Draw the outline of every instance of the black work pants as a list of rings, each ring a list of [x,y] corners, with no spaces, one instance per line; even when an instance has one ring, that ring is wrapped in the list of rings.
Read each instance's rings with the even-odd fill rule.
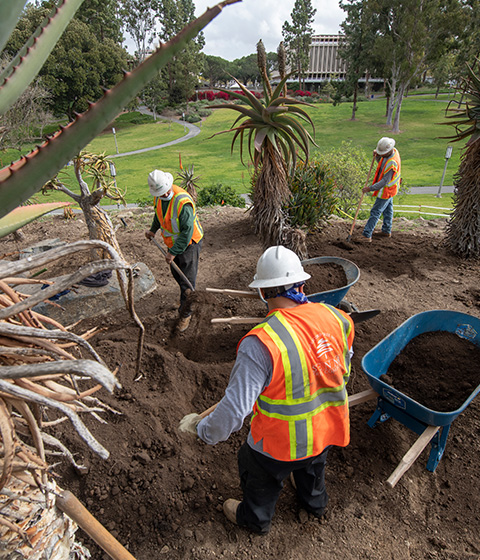
[[[200,252],[203,239],[198,243],[192,242],[182,254],[175,256],[174,261],[190,282],[195,289],[196,279],[198,271],[198,265]],[[180,303],[179,312],[181,309],[181,315],[185,317],[191,314],[191,307],[187,299],[186,292],[190,289],[184,278],[171,266],[171,271],[173,276],[180,287]]]
[[[237,510],[237,524],[258,533],[267,533],[270,528],[277,500],[283,487],[283,482],[292,472],[295,480],[297,496],[302,508],[318,517],[322,516],[328,501],[328,496],[325,486],[325,470],[328,448],[319,455],[298,461],[289,462],[277,461],[254,450],[245,442],[238,452],[238,462],[243,498]]]

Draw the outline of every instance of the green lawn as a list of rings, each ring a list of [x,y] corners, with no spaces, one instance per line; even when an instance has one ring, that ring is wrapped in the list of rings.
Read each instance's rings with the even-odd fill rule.
[[[194,164],[200,187],[220,183],[231,186],[239,193],[249,192],[252,166],[243,166],[240,161],[240,152],[238,142],[231,155],[231,133],[222,134],[212,137],[215,133],[229,128],[238,116],[237,112],[225,109],[218,109],[201,123],[201,134],[185,142],[153,151],[113,159],[117,169],[117,185],[126,191],[127,202],[137,202],[148,198],[147,177],[149,172],[156,168],[169,171],[176,177],[179,170],[179,153],[184,166]],[[445,163],[445,151],[449,141],[438,137],[452,134],[453,128],[438,125],[445,120],[444,113],[449,97],[447,93],[435,100],[433,95],[413,95],[404,99],[401,116],[401,132],[394,136],[402,158],[402,175],[407,186],[439,186]],[[385,99],[379,98],[359,103],[356,120],[351,122],[352,103],[346,103],[336,106],[329,104],[317,104],[307,109],[315,124],[317,147],[313,147],[313,152],[340,148],[343,141],[349,141],[363,149],[369,158],[380,136],[392,135],[385,123]],[[119,153],[166,143],[185,134],[182,124],[170,124],[163,122],[140,124],[129,122],[129,116],[122,115],[115,125]],[[116,154],[116,149],[112,132],[108,129],[87,146],[88,150]],[[448,164],[443,185],[453,185],[453,175],[458,169],[463,143],[453,143],[453,154]],[[4,163],[19,157],[17,153],[1,155]],[[55,195],[50,200],[64,199]],[[245,163],[249,159],[245,151]]]

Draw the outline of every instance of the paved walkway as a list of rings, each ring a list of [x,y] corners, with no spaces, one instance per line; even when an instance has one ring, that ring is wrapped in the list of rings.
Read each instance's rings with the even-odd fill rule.
[[[177,144],[188,140],[196,136],[201,132],[201,128],[191,123],[184,121],[179,121],[179,119],[161,116],[161,120],[165,120],[181,124],[183,124],[185,129],[188,129],[188,133],[181,137],[167,143],[150,147],[132,151],[111,155],[110,158],[116,158],[152,151]],[[153,116],[153,113],[145,107],[139,107],[139,112]]]

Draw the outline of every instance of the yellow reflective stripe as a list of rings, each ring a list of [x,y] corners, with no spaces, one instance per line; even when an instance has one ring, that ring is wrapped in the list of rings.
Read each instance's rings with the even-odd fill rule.
[[[281,357],[282,361],[282,365],[285,373],[285,384],[286,390],[287,400],[292,400],[293,387],[291,373],[291,368],[289,359],[288,355],[288,351],[285,345],[281,339],[276,332],[272,329],[267,322],[264,327],[265,332],[268,334],[275,343],[280,352]]]
[[[294,460],[296,457],[296,434],[295,423],[294,421],[288,422],[289,432],[289,436],[290,448],[289,446],[291,460]]]
[[[257,405],[262,414],[271,418],[275,418],[281,420],[288,421],[304,420],[312,417],[326,408],[332,406],[341,406],[346,405],[347,399],[331,401],[323,401],[320,405],[309,411],[302,414],[295,415],[283,414],[266,410],[261,407],[261,401],[265,400],[262,395],[257,401]],[[343,383],[338,389],[332,390],[329,392],[338,392],[344,389]],[[283,400],[277,404],[284,404]]]
[[[292,338],[297,350],[300,360],[302,369],[303,385],[304,393],[305,397],[309,397],[308,391],[310,386],[310,382],[305,354],[302,346],[295,331],[288,322],[282,314],[278,314],[277,318],[288,332]]]

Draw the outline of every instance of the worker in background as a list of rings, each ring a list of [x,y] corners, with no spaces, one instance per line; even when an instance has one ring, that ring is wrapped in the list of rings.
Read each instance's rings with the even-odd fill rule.
[[[325,466],[329,446],[346,446],[349,442],[349,412],[345,385],[349,377],[354,333],[353,322],[347,314],[329,305],[309,302],[304,293],[304,283],[309,277],[296,254],[281,245],[268,248],[258,261],[256,274],[250,287],[258,289],[260,295],[268,305],[268,314],[264,321],[248,332],[238,345],[236,359],[225,394],[213,411],[204,418],[195,413],[185,416],[180,423],[179,430],[192,433],[210,445],[227,440],[231,433],[240,430],[246,417],[253,411],[248,438],[239,451],[238,462],[243,500],[227,499],[222,509],[230,521],[257,533],[269,532],[277,500],[287,477],[292,473],[300,506],[320,519],[324,513],[328,499],[325,483]]]
[[[173,184],[173,177],[170,173],[159,170],[153,170],[148,177],[148,182],[150,193],[154,198],[155,215],[150,230],[145,232],[146,238],[150,240],[155,236],[156,232],[160,229],[164,241],[168,248],[165,260],[169,265],[174,261],[195,289],[199,257],[203,236],[203,230],[197,215],[195,204],[190,195],[183,189]],[[191,311],[187,297],[189,286],[176,270],[170,266],[172,275],[180,286],[180,304],[179,311],[180,319],[177,325],[177,329],[182,332],[188,328],[191,318]]]
[[[366,242],[371,242],[374,229],[382,214],[383,214],[383,222],[380,235],[386,237],[391,237],[391,233],[393,221],[393,197],[397,194],[401,179],[401,161],[399,153],[395,146],[395,139],[384,137],[378,141],[374,154],[378,163],[372,186],[366,186],[362,189],[363,193],[371,192],[376,199],[371,209],[369,218],[363,230],[362,236],[360,240]]]

